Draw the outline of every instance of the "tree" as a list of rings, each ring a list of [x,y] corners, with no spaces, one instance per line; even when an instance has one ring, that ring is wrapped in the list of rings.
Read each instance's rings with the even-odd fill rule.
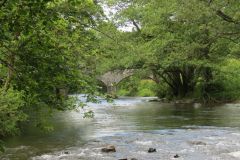
[[[215,78],[219,72],[221,62],[228,56],[233,55],[231,51],[232,47],[238,44],[239,40],[239,13],[238,9],[240,4],[238,1],[218,1],[198,0],[190,1],[164,0],[158,1],[154,0],[146,1],[142,0],[132,1],[117,0],[114,5],[122,6],[116,16],[118,24],[126,24],[131,22],[135,28],[134,33],[130,33],[135,40],[134,42],[130,41],[129,43],[134,44],[140,61],[145,63],[143,67],[151,70],[160,82],[164,82],[169,86],[170,94],[175,97],[187,97],[191,95],[200,87],[201,95],[197,96],[207,100],[212,100],[211,93],[218,88],[222,88],[216,82]]]
[[[1,100],[4,104],[1,108],[1,116],[0,121],[5,123],[0,123],[1,132],[0,137],[10,135],[18,128],[18,122],[26,119],[26,114],[27,116],[46,108],[52,110],[56,109],[61,110],[71,109],[63,92],[66,89],[74,90],[80,90],[86,93],[93,93],[95,89],[91,75],[94,71],[94,64],[90,62],[95,59],[96,49],[94,42],[96,39],[94,32],[89,28],[97,24],[101,16],[101,9],[98,4],[91,0],[61,1],[42,0],[44,1],[13,0],[15,1],[4,1],[0,3],[0,58],[1,96]],[[9,99],[16,94],[16,98],[11,100]],[[10,122],[5,124],[7,116]],[[3,109],[8,107],[8,110]],[[8,116],[10,114],[15,116]]]

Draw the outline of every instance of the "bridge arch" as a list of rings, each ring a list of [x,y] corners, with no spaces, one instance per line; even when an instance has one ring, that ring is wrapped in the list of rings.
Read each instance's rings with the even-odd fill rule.
[[[107,93],[112,95],[116,95],[117,89],[117,85],[122,81],[125,79],[130,77],[136,74],[138,70],[136,69],[127,69],[123,70],[117,70],[109,71],[100,76],[99,76],[96,78],[107,86]],[[156,80],[152,74],[150,74],[144,77],[151,79],[156,82]]]
[[[127,69],[123,70],[119,70],[109,71],[98,77],[96,78],[100,81],[104,83],[107,87],[107,93],[110,94],[115,95],[117,90],[117,84],[122,80],[128,77],[134,75],[136,71],[133,69]]]

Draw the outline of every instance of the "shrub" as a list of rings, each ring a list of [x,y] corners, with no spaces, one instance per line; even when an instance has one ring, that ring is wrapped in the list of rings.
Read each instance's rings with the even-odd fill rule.
[[[26,120],[26,116],[22,111],[23,105],[24,107],[24,102],[22,98],[23,97],[23,93],[21,92],[19,92],[10,88],[8,91],[3,91],[1,88],[0,93],[0,137],[3,137],[11,135],[15,135],[19,132],[18,125],[19,122]]]

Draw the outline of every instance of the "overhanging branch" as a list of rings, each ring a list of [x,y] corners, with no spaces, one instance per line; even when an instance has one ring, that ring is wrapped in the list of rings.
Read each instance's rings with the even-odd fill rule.
[[[238,22],[231,17],[220,10],[218,10],[217,9],[216,14],[220,17],[225,21],[231,23],[239,24],[239,22]]]
[[[131,20],[133,24],[136,28],[139,33],[141,30],[139,26],[135,20],[131,19]]]

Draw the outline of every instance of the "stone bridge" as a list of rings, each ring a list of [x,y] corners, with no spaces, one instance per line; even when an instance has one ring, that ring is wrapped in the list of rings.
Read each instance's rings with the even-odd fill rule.
[[[123,80],[135,74],[139,70],[135,69],[127,69],[123,70],[119,70],[109,71],[102,75],[97,77],[97,79],[103,83],[104,83],[107,88],[107,93],[112,95],[116,95],[117,89],[117,85]],[[155,82],[154,76],[151,74],[147,76],[147,77],[154,80]]]

